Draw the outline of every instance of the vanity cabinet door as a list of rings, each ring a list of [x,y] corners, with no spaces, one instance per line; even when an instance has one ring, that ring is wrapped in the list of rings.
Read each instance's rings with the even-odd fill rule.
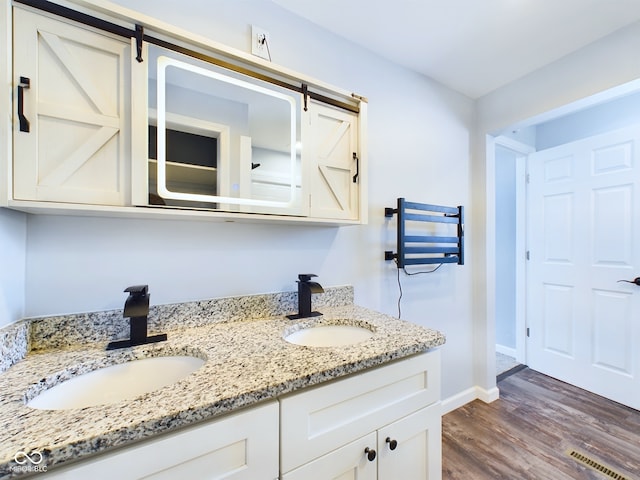
[[[358,220],[360,211],[360,186],[363,176],[359,146],[358,115],[347,111],[310,101],[309,106],[309,120],[303,135],[303,160],[309,170],[310,202],[310,216],[316,218],[324,218],[350,220]]]
[[[383,480],[401,479],[406,480],[439,480],[442,474],[441,447],[441,404],[439,402],[431,406],[423,409],[379,430],[377,447],[378,459],[378,479]]]
[[[282,480],[334,479],[347,480],[377,480],[377,466],[376,459],[369,460],[365,452],[367,448],[372,449],[376,446],[376,434],[372,433],[346,445],[291,472],[282,476]]]
[[[269,479],[278,479],[278,438],[279,421],[277,400],[267,404],[224,416],[220,419],[193,426],[127,447],[112,453],[107,453],[79,464],[52,470],[47,474],[47,479],[70,480],[84,478],[95,480],[128,480],[141,479],[150,480],[203,479],[207,478],[240,480]]]
[[[127,204],[129,194],[128,177],[130,150],[130,42],[84,27],[14,7],[14,91],[16,108],[14,126],[14,199],[119,206]]]

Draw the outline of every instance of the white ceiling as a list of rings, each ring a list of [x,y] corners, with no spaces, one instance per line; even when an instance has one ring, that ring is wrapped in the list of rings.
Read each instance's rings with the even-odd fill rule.
[[[640,0],[392,0],[271,0],[276,4],[324,28],[365,47],[394,62],[426,75],[472,98],[477,98],[619,29],[640,19]]]

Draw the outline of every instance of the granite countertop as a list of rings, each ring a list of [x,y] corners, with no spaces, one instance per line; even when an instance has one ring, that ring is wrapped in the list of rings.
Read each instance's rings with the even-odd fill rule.
[[[66,345],[32,351],[0,375],[0,422],[4,427],[0,432],[0,479],[19,475],[14,458],[17,452],[41,452],[48,468],[176,428],[188,425],[297,390],[418,353],[443,344],[445,340],[441,333],[351,304],[322,307],[323,316],[301,320],[290,320],[282,315],[241,320],[236,319],[167,330],[169,341],[105,352],[105,343]],[[43,390],[63,381],[73,375],[133,359],[168,355],[191,355],[207,360],[203,366],[180,381],[132,400],[125,400],[114,404],[67,410],[37,410],[26,406],[26,402]],[[338,347],[317,348],[292,345],[282,337],[300,325],[345,324],[369,327],[375,334],[363,343]]]

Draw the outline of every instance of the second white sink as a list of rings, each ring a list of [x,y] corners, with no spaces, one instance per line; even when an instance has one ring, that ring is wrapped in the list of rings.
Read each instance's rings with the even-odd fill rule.
[[[139,359],[98,369],[72,378],[44,391],[27,403],[29,407],[45,410],[61,410],[109,404],[118,402],[122,400],[135,398],[141,395],[175,383],[198,369],[204,364],[205,360],[190,356],[164,356]]]
[[[320,325],[301,329],[287,335],[284,338],[287,342],[301,346],[316,347],[331,347],[351,345],[362,342],[373,336],[373,332],[369,329],[360,326],[346,325]]]

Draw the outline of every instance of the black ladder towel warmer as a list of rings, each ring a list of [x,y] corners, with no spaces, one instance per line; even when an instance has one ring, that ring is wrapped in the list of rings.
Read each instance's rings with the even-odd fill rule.
[[[409,265],[456,263],[460,266],[464,264],[464,206],[452,207],[408,202],[403,198],[397,198],[397,209],[385,208],[385,217],[391,217],[397,213],[397,254],[390,251],[385,251],[385,260],[396,260],[397,268],[404,268]],[[426,234],[419,235],[422,224],[418,222],[440,223],[456,225],[457,236],[443,236]],[[412,234],[406,234],[409,229]]]

